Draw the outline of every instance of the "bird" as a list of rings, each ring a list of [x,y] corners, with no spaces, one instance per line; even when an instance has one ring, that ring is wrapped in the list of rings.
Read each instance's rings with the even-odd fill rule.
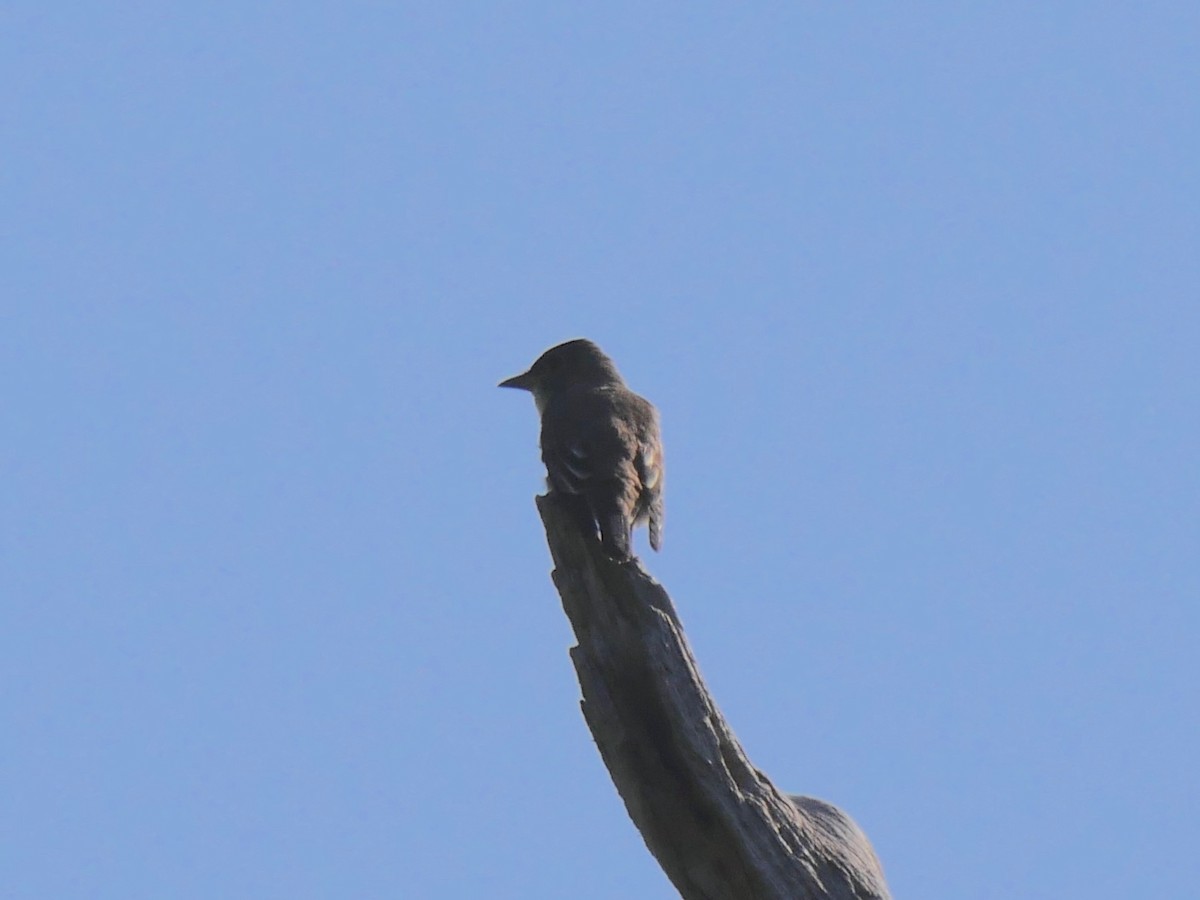
[[[658,413],[654,405],[628,388],[613,362],[593,341],[577,338],[547,349],[526,372],[500,382],[498,386],[530,391],[541,418],[540,446],[550,492],[567,496],[583,528],[594,537],[598,529],[602,549],[612,558],[621,562],[632,559],[632,528],[643,523],[648,524],[650,546],[657,552],[661,548],[664,519],[664,460]]]

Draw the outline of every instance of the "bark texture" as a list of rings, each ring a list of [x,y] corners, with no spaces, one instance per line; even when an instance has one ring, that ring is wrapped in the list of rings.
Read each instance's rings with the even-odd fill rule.
[[[647,846],[684,900],[886,900],[890,897],[878,861],[866,837],[850,818],[832,805],[813,798],[784,795],[749,761],[704,685],[670,597],[635,561],[617,564],[604,555],[598,542],[583,535],[569,510],[552,493],[537,499],[555,566],[553,578],[578,641],[570,653],[580,681],[584,716],[616,787]]]

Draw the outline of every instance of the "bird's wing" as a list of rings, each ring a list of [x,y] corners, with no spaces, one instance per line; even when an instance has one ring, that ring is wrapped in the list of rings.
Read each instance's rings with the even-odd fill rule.
[[[543,415],[541,440],[543,461],[546,465],[551,487],[569,493],[584,493],[620,476],[636,451],[608,395],[593,393],[569,398],[569,402],[547,405]]]
[[[584,492],[587,484],[594,476],[589,450],[585,442],[577,439],[569,441],[553,440],[549,446],[543,444],[543,459],[546,465],[549,479],[553,488],[568,493],[576,494]]]
[[[637,454],[634,460],[636,470],[643,490],[653,492],[657,491],[661,483],[663,469],[661,447],[657,442],[647,441],[641,441],[639,445]]]
[[[569,407],[549,405],[543,415],[541,442],[542,454],[551,488],[576,495],[585,491],[588,483],[595,477],[595,448],[589,440],[585,420]]]

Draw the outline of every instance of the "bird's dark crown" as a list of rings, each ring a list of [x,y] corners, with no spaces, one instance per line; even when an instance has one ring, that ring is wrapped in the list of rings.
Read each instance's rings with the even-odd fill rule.
[[[530,368],[529,374],[540,383],[549,386],[562,383],[576,384],[581,383],[623,383],[614,363],[596,344],[586,339],[575,339],[556,346],[543,353]]]

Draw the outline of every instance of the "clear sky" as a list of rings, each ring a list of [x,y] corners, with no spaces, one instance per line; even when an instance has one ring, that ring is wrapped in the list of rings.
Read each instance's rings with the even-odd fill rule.
[[[1191,897],[1200,879],[1200,5],[1193,2],[929,3],[16,3],[0,12],[3,235],[0,241],[0,462],[0,895],[17,900],[185,898],[668,898],[675,895],[625,815],[584,725],[534,496],[542,488],[533,403],[494,386],[561,339],[593,337],[662,411],[668,464],[665,549],[645,562],[674,596],[709,685],[754,762],[784,787],[844,806],[872,836],[898,899]]]

